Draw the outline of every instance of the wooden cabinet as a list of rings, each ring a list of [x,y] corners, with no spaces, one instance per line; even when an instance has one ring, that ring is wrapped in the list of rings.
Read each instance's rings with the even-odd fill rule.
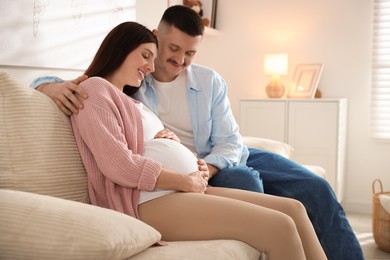
[[[338,196],[339,200],[342,200],[344,189],[344,169],[346,138],[347,108],[347,99],[263,99],[259,100],[240,100],[239,121],[241,135],[268,138],[281,141],[290,144],[294,149],[294,153],[291,159],[301,164],[316,165],[322,166],[327,171],[327,179]]]

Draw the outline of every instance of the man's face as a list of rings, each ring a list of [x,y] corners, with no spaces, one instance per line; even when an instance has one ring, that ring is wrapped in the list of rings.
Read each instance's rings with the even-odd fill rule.
[[[157,35],[159,45],[157,58],[155,62],[155,71],[153,74],[154,78],[159,81],[166,82],[172,81],[191,64],[201,42],[202,36],[191,36],[181,31],[173,26],[165,26],[160,26]]]

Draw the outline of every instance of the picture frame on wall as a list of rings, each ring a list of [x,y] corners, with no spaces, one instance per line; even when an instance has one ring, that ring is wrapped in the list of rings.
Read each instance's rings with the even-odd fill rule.
[[[217,4],[217,0],[204,0],[198,1],[176,0],[168,0],[168,8],[169,6],[178,5],[184,5],[188,6],[198,13],[201,17],[203,21],[203,24],[207,27],[216,28],[216,18]],[[197,4],[200,2],[201,5]]]
[[[292,84],[289,92],[287,96],[289,98],[314,98],[318,85],[319,81],[321,77],[324,65],[321,63],[316,64],[297,64],[292,80]]]

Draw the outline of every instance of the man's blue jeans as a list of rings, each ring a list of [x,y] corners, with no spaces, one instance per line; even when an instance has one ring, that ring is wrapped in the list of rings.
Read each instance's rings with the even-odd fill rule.
[[[347,219],[344,211],[328,182],[300,165],[279,155],[265,151],[249,148],[250,155],[247,161],[247,167],[243,166],[235,166],[223,169],[209,181],[210,186],[229,187],[262,192],[261,182],[263,184],[265,193],[279,196],[293,198],[299,200],[305,207],[316,232],[320,242],[329,260],[359,260],[364,259],[360,245]]]

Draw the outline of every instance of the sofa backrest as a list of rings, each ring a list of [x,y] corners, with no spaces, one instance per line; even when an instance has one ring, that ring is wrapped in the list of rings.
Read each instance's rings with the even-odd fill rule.
[[[87,177],[72,131],[69,118],[61,112],[55,103],[47,96],[31,88],[20,83],[9,74],[0,70],[0,188],[18,190],[53,196],[83,202],[89,202],[87,184]]]

